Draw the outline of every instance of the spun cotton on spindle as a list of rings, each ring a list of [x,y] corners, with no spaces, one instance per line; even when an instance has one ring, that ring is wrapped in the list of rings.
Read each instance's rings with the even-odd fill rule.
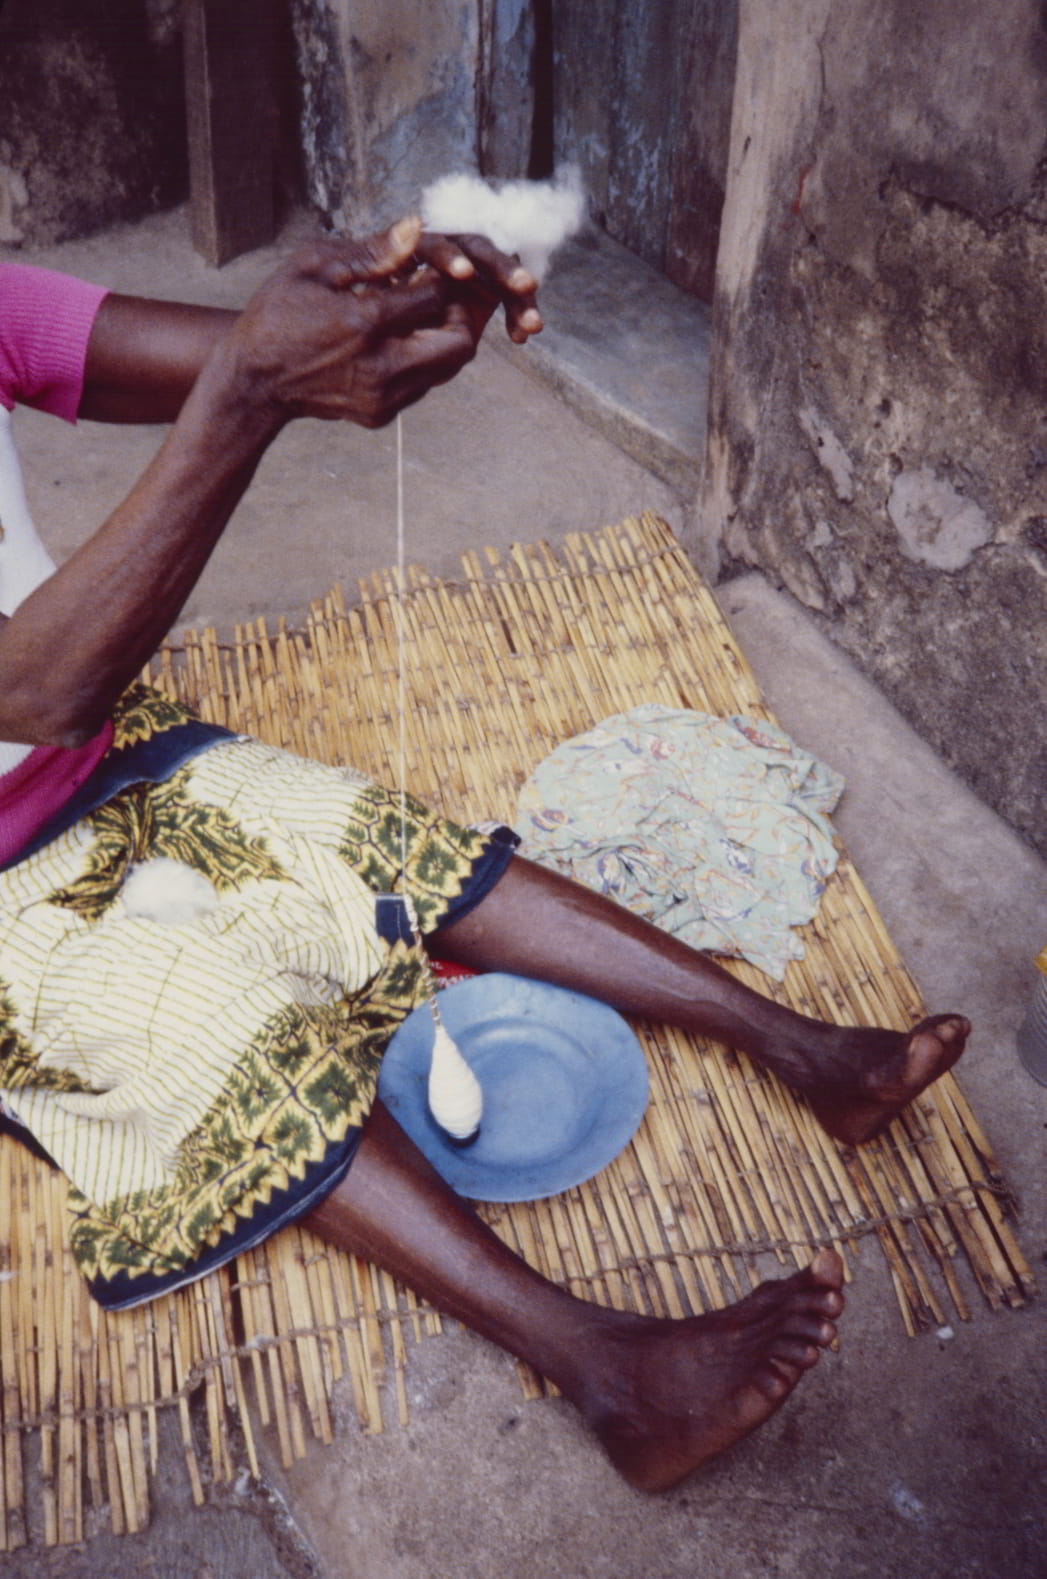
[[[424,190],[421,207],[423,221],[428,229],[451,234],[480,234],[488,237],[501,251],[518,255],[524,265],[540,282],[556,249],[581,227],[585,213],[585,201],[577,169],[569,166],[549,182],[511,181],[496,187],[471,174],[453,174],[441,178]]]
[[[428,1081],[427,1096],[430,1111],[437,1124],[458,1143],[469,1141],[479,1130],[483,1112],[483,1095],[480,1083],[443,1024],[437,1020]]]

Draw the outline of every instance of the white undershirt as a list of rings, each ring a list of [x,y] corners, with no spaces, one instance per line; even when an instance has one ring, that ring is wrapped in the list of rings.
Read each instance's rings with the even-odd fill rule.
[[[10,616],[29,594],[53,573],[55,566],[38,535],[31,517],[14,440],[11,413],[0,405],[0,613]],[[33,747],[27,744],[0,741],[0,774],[10,771],[29,755]]]

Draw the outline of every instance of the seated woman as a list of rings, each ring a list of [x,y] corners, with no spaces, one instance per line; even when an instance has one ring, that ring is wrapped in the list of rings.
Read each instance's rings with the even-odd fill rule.
[[[298,252],[238,314],[114,295],[49,272],[0,264],[0,404],[32,403],[67,419],[173,423],[158,453],[119,508],[55,571],[35,535],[12,467],[0,472],[0,1094],[23,1128],[69,1176],[73,1253],[101,1302],[128,1306],[197,1277],[291,1220],[385,1267],[435,1304],[538,1368],[575,1403],[622,1474],[640,1488],[665,1488],[768,1418],[833,1338],[843,1305],[841,1262],[832,1250],[725,1311],[672,1323],[594,1307],[549,1284],[508,1250],[440,1180],[374,1095],[387,1039],[424,993],[419,941],[384,936],[375,921],[375,894],[409,894],[427,947],[470,968],[513,972],[589,993],[627,1014],[670,1023],[741,1047],[807,1098],[824,1127],[846,1143],[866,1141],[960,1056],[969,1027],[960,1016],[938,1016],[908,1032],[840,1028],[798,1016],[742,985],[712,961],[597,895],[513,855],[510,843],[452,825],[410,800],[403,846],[399,799],[360,777],[214,730],[132,682],[173,624],[267,448],[289,420],[309,416],[378,426],[462,368],[499,303],[518,343],[542,327],[530,276],[480,238],[426,237],[411,219],[368,241],[317,241]],[[193,879],[175,911],[141,898],[140,868],[166,856]]]

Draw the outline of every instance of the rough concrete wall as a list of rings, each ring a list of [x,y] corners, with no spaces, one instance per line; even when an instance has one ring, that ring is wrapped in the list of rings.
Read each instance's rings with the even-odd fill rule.
[[[420,191],[430,181],[450,171],[477,168],[477,74],[479,58],[479,9],[475,0],[432,0],[421,13],[415,0],[291,0],[303,95],[303,134],[309,198],[335,228],[359,231],[382,225],[417,207]]]
[[[181,57],[175,0],[106,0],[105,6],[85,6],[82,0],[7,0],[0,13],[0,243],[45,244],[91,233],[117,221],[137,217],[182,199],[188,190]]]
[[[579,164],[594,218],[615,238],[678,284],[707,300],[711,298],[725,180],[735,64],[737,0],[592,0],[585,6],[553,5],[555,149],[557,161]]]
[[[718,268],[706,481],[701,506],[706,549],[721,537],[728,560],[770,569],[820,619],[979,793],[1047,854],[1047,742],[1042,703],[1047,667],[1047,39],[1040,1],[890,0],[794,0],[788,10],[743,0],[728,192]]]

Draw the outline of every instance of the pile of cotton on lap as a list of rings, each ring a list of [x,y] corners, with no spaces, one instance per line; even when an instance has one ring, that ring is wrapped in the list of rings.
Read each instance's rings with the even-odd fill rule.
[[[485,235],[500,251],[518,255],[522,263],[540,283],[554,251],[580,228],[585,216],[585,201],[577,171],[572,166],[548,182],[510,181],[494,187],[479,177],[466,174],[448,175],[434,182],[422,193],[421,216],[427,229],[451,235]]]

